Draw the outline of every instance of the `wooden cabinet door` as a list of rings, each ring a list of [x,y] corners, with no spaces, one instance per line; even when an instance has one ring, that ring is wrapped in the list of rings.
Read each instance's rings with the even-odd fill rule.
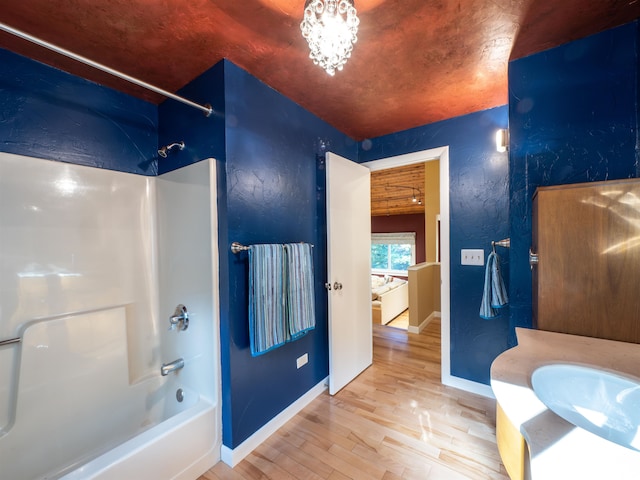
[[[534,247],[540,261],[534,269],[534,318],[538,329],[630,342],[640,343],[640,181],[634,179],[539,188],[534,199],[533,229]]]
[[[530,259],[532,279],[532,320],[534,328],[538,328],[538,271],[537,264],[531,264],[531,257]],[[529,254],[535,254],[539,251],[538,242],[538,191],[534,196],[532,208],[532,242]]]

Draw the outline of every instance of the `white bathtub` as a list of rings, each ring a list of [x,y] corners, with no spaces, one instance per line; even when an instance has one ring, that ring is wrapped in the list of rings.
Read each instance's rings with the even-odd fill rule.
[[[70,479],[193,479],[218,461],[220,446],[219,414],[215,404],[188,387],[189,371],[199,369],[203,359],[199,356],[185,356],[183,369],[162,377],[159,370],[134,383],[130,383],[128,372],[126,313],[127,308],[123,306],[38,321],[28,326],[22,336],[19,380],[16,389],[17,400],[13,421],[0,432],[0,480]]]
[[[174,416],[63,476],[62,480],[88,480],[160,479],[193,480],[220,460],[220,444],[212,445],[208,449],[203,447],[219,432],[218,419],[215,406],[201,398],[194,406]]]

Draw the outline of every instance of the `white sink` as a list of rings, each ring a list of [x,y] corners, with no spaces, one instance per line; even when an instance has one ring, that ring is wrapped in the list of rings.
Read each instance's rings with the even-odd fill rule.
[[[554,364],[541,367],[534,371],[531,378],[533,389],[538,398],[553,412],[567,421],[594,434],[628,448],[640,451],[640,382],[627,377],[592,368],[569,364]]]

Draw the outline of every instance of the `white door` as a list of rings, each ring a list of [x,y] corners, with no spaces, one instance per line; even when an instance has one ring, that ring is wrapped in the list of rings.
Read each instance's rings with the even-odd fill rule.
[[[357,376],[372,363],[372,334],[370,268],[371,221],[370,214],[370,169],[331,153],[327,153],[326,160],[327,194],[327,240],[329,304],[328,312],[329,326],[329,394],[335,394]]]

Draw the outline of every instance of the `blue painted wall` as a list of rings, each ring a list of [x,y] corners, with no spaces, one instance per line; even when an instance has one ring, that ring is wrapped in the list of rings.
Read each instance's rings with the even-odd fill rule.
[[[330,126],[230,62],[222,61],[178,92],[197,102],[211,103],[218,114],[212,119],[179,104],[165,102],[160,108],[160,144],[185,140],[185,151],[173,151],[158,164],[160,173],[209,157],[218,159],[220,216],[219,235],[221,256],[220,260],[221,346],[223,410],[223,442],[229,449],[237,446],[328,375],[328,336],[326,294],[324,289],[326,262],[324,195],[324,152],[330,150],[351,159],[357,157],[357,144]],[[229,247],[234,240],[245,244],[266,243],[307,242],[315,245],[314,252],[316,287],[316,329],[297,340],[256,358],[250,355],[248,324],[248,253],[232,254]],[[309,363],[300,369],[296,369],[296,359],[305,353],[309,353]]]
[[[159,146],[163,146],[182,141],[186,144],[183,150],[176,148],[171,149],[166,158],[158,157],[158,175],[162,174],[208,158],[215,158],[224,172],[224,164],[226,156],[225,143],[225,109],[224,86],[224,63],[220,62],[211,68],[176,93],[201,105],[208,104],[215,110],[211,115],[207,116],[201,111],[176,101],[166,100],[158,107],[159,113]]]
[[[0,48],[0,151],[11,153],[145,175],[156,175],[158,111],[155,105],[77,77]]]
[[[484,281],[484,267],[461,266],[460,250],[464,248],[483,248],[486,256],[491,250],[491,241],[509,237],[508,154],[495,152],[495,130],[507,127],[508,108],[504,106],[431,124],[366,141],[360,149],[358,161],[362,162],[449,145],[450,194],[451,310],[451,375],[488,384],[490,365],[494,358],[508,347],[508,307],[499,318],[487,321],[480,318],[479,311]],[[506,284],[508,284],[509,251],[500,252]]]
[[[531,304],[531,276],[528,260],[528,250],[531,244],[531,210],[533,194],[538,186],[554,185],[635,177],[639,176],[638,151],[638,20],[629,24],[540,53],[511,62],[509,68],[510,182],[511,272],[511,321],[513,326],[532,327]]]
[[[233,64],[225,62],[227,214],[228,236],[221,239],[221,254],[227,257],[228,272],[221,271],[221,275],[229,284],[228,296],[222,299],[223,319],[223,389],[227,402],[223,409],[223,443],[232,448],[238,445],[328,375],[328,337],[326,292],[324,288],[326,256],[324,221],[324,181],[318,181],[323,174],[322,154],[326,148],[348,158],[356,159],[357,144],[341,133]],[[233,255],[228,248],[234,240],[244,244],[265,243],[306,242],[314,244],[316,312],[317,328],[300,339],[258,357],[251,357],[249,345],[247,306],[248,292],[247,253]],[[296,370],[296,357],[309,353],[309,364]]]

